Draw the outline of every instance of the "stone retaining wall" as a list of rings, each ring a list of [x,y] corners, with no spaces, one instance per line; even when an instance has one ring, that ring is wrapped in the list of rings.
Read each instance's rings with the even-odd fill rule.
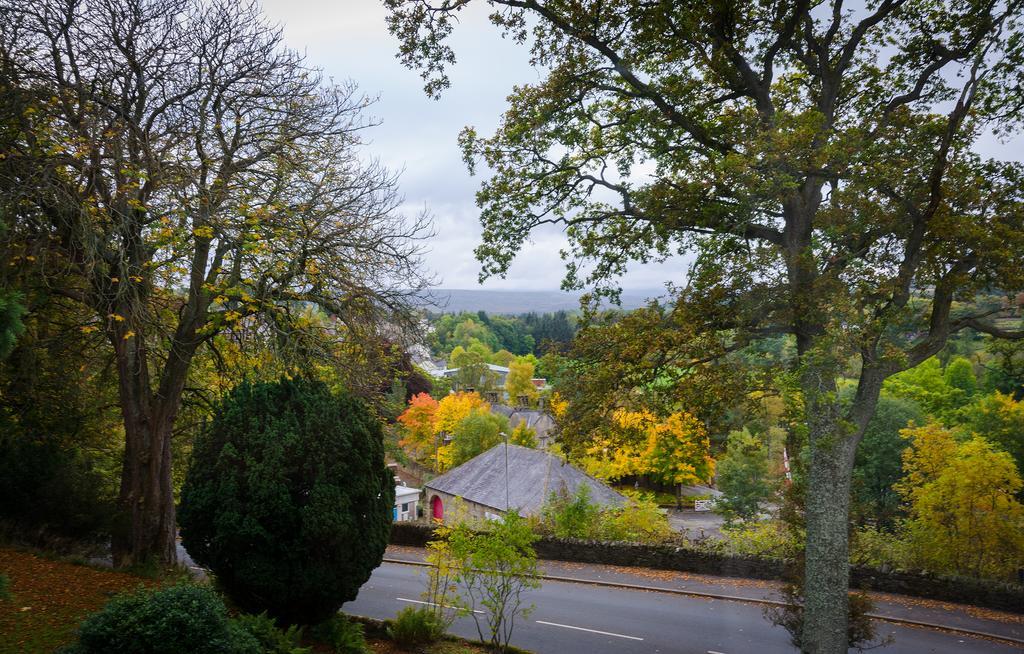
[[[534,543],[538,558],[583,563],[641,567],[731,577],[771,580],[782,580],[786,574],[787,562],[777,559],[721,554],[674,546],[560,539],[544,536]],[[885,571],[867,567],[851,566],[851,587],[968,604],[1024,614],[1024,587],[985,580],[942,577],[909,572]],[[422,523],[396,523],[392,529],[390,543],[397,545],[423,547],[431,538],[433,527]]]

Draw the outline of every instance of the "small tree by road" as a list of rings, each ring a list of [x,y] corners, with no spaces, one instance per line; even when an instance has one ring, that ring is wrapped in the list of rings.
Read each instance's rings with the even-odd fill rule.
[[[534,606],[526,603],[525,592],[540,587],[538,561],[532,545],[537,537],[523,518],[514,513],[507,513],[502,519],[480,526],[464,520],[454,521],[438,529],[436,540],[428,545],[428,562],[432,563],[426,598],[440,620],[447,626],[459,615],[467,613],[473,617],[480,640],[489,643],[495,651],[507,650],[517,619],[528,617]]]

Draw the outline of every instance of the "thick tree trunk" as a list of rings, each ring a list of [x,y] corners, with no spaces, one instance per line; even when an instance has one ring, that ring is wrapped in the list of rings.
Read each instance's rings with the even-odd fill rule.
[[[125,444],[119,502],[126,522],[115,532],[112,547],[115,565],[120,567],[151,562],[164,566],[176,565],[176,526],[171,467],[171,439],[174,420],[181,402],[182,391],[191,354],[172,347],[171,358],[177,362],[164,368],[160,390],[154,394],[152,390],[145,346],[142,339],[118,325],[112,335],[119,376],[119,392],[125,430]]]
[[[850,490],[855,439],[844,433],[840,425],[834,423],[829,431],[821,431],[823,424],[813,426],[810,435],[812,445],[807,477],[805,507],[807,537],[805,554],[803,651],[809,654],[838,654],[847,652],[849,559],[848,546],[848,531]]]
[[[114,538],[113,549],[116,565],[125,566],[152,561],[164,566],[176,565],[176,523],[171,472],[170,425],[155,423],[150,419],[137,420],[126,417],[125,424],[126,442],[120,494],[120,504],[129,524]]]
[[[805,548],[802,650],[809,654],[845,654],[848,650],[849,588],[849,514],[851,483],[856,449],[875,411],[883,382],[891,371],[869,359],[864,359],[856,392],[850,405],[845,408],[839,404],[837,383],[839,369],[834,362],[816,366],[811,362],[801,374],[801,386],[804,397],[811,458],[806,473],[805,517],[807,538]],[[805,342],[802,352],[815,356]]]

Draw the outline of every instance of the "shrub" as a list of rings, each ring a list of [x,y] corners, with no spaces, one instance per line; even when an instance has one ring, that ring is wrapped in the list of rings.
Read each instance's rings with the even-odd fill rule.
[[[293,625],[283,630],[279,628],[273,619],[265,612],[257,615],[247,614],[241,614],[234,619],[237,624],[257,640],[264,654],[308,654],[311,649],[301,647],[302,629]]]
[[[403,647],[414,647],[432,643],[440,639],[445,633],[445,625],[435,612],[425,608],[406,607],[399,612],[394,620],[389,626],[387,632],[389,637],[399,645]]]
[[[196,561],[213,571],[222,587],[237,605],[250,613],[265,611],[285,624],[314,624],[331,617],[344,602],[352,600],[382,559],[390,531],[394,493],[393,479],[384,462],[381,424],[359,400],[347,395],[333,396],[322,382],[283,380],[277,383],[244,384],[235,389],[218,409],[209,429],[196,438],[192,461],[182,493],[179,523],[184,546]]]
[[[551,495],[542,510],[542,523],[547,531],[560,538],[574,538],[587,539],[596,537],[599,529],[600,507],[591,501],[589,488],[581,484],[573,495],[568,495],[564,489]]]
[[[729,554],[772,557],[784,559],[792,559],[798,555],[802,546],[802,539],[797,539],[786,525],[778,521],[769,520],[757,522],[749,522],[723,529],[725,540],[710,545]]]
[[[903,569],[910,567],[910,554],[908,543],[897,533],[893,533],[871,526],[867,526],[856,530],[851,540],[851,563],[879,568],[888,567]]]
[[[10,591],[10,582],[8,577],[4,574],[0,574],[0,601],[10,600],[12,599],[12,595]]]
[[[636,542],[654,544],[670,541],[676,534],[671,527],[665,514],[651,498],[635,497],[624,507],[602,511],[600,519],[600,536],[603,540]]]
[[[337,614],[314,627],[313,635],[319,640],[329,645],[336,654],[363,654],[370,651],[365,640],[363,625]]]
[[[257,639],[229,618],[224,604],[211,588],[193,585],[179,585],[155,591],[147,590],[115,597],[101,610],[86,619],[80,627],[78,643],[68,650],[74,654],[185,654],[260,654],[261,650]]]

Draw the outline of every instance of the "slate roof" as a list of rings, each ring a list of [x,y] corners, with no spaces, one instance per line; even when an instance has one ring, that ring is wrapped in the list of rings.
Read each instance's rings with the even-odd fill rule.
[[[557,457],[542,451],[515,445],[508,445],[509,505],[518,509],[521,516],[538,515],[550,495],[563,489],[572,495],[581,484],[590,487],[590,501],[602,506],[620,506],[626,503],[626,498],[604,484]],[[471,460],[424,484],[425,488],[443,492],[501,511],[505,511],[505,444],[500,444]]]

